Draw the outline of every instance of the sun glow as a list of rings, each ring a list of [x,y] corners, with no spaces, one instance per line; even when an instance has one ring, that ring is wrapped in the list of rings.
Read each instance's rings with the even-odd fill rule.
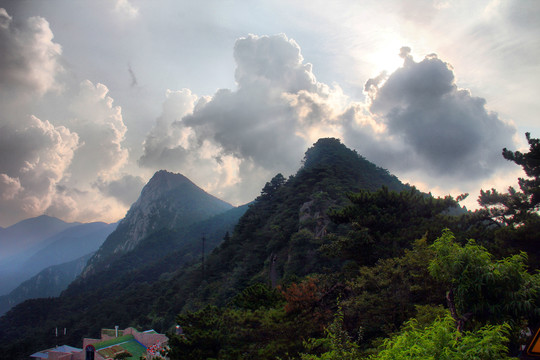
[[[390,74],[403,65],[403,59],[399,55],[400,48],[406,44],[401,44],[397,41],[392,41],[390,45],[385,46],[385,47],[378,50],[367,56],[367,60],[372,66],[376,74],[379,74],[384,71],[388,74]]]

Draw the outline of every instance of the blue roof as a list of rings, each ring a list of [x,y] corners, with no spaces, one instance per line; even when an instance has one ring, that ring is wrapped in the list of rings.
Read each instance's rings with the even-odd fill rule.
[[[43,358],[48,358],[48,353],[44,352],[37,352],[31,355],[30,356],[30,357]]]
[[[58,346],[54,348],[49,349],[37,352],[29,356],[39,358],[43,358],[47,359],[48,358],[49,352],[62,352],[67,353],[76,352],[80,352],[83,350],[78,348],[72,347],[68,345],[61,345],[63,346]]]
[[[52,351],[65,352],[67,353],[72,352],[81,352],[82,350],[83,349],[73,347],[68,345],[61,345],[63,346],[59,346],[53,349],[52,350]]]

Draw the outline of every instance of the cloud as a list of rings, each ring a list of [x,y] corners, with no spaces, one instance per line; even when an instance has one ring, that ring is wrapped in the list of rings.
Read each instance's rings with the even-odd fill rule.
[[[371,116],[386,127],[385,133],[387,139],[393,139],[394,146],[401,151],[392,155],[386,154],[382,162],[384,166],[403,173],[423,169],[431,183],[485,179],[506,164],[501,155],[501,148],[511,146],[515,128],[510,124],[500,119],[497,114],[486,109],[486,100],[472,96],[468,90],[460,89],[456,86],[452,67],[432,54],[419,62],[415,62],[410,55],[410,49],[402,48],[401,55],[404,59],[404,65],[386,78],[370,79],[366,85],[370,100],[369,109]],[[365,149],[373,155],[373,161],[379,160],[377,155],[373,150]],[[350,134],[347,139],[362,147],[353,140],[354,135]]]
[[[126,206],[130,206],[139,195],[145,183],[141,177],[128,174],[126,174],[118,179],[106,182],[101,179],[98,180],[95,186],[105,195],[113,197],[117,199]]]
[[[306,148],[333,126],[327,119],[344,97],[339,88],[331,88],[316,81],[311,65],[304,63],[298,44],[284,35],[260,36],[251,35],[237,41],[234,47],[234,55],[237,65],[235,76],[238,87],[236,90],[220,89],[211,97],[204,97],[197,100],[187,89],[178,94],[168,93],[163,113],[157,120],[154,128],[145,141],[145,154],[138,160],[142,166],[154,168],[162,167],[179,171],[211,189],[215,189],[229,200],[238,203],[250,201],[269,178],[279,172],[292,173],[297,170]],[[208,178],[218,180],[208,182]]]
[[[0,105],[2,109],[0,116],[0,209],[3,225],[10,224],[15,221],[45,213],[68,220],[88,221],[105,219],[115,221],[125,213],[130,197],[133,202],[142,187],[140,178],[136,176],[126,176],[123,170],[129,160],[129,153],[123,144],[127,130],[123,120],[121,108],[115,105],[106,86],[86,80],[79,83],[73,82],[72,78],[58,76],[63,70],[59,64],[63,62],[59,45],[52,42],[53,35],[44,19],[36,17],[21,22],[13,20],[4,9],[0,9],[0,65]],[[129,191],[122,191],[118,186],[122,183],[132,186]]]
[[[0,120],[2,142],[0,156],[0,197],[19,218],[38,215],[37,210],[69,220],[117,220],[136,197],[144,179],[153,171],[165,169],[182,173],[210,192],[236,204],[252,200],[275,173],[292,174],[298,169],[305,150],[321,137],[338,137],[365,157],[408,181],[443,187],[474,183],[477,189],[482,181],[504,168],[500,149],[513,147],[514,127],[489,110],[486,101],[457,86],[453,68],[432,54],[417,63],[406,46],[399,51],[404,65],[392,73],[380,73],[363,60],[372,44],[348,36],[332,45],[332,56],[349,59],[338,63],[326,61],[322,65],[333,73],[339,73],[360,95],[364,84],[367,101],[352,101],[337,85],[320,82],[312,65],[306,61],[297,42],[285,35],[265,36],[248,35],[235,41],[233,53],[236,69],[224,75],[231,64],[225,59],[217,64],[209,61],[240,29],[229,24],[207,30],[206,24],[216,25],[211,15],[206,21],[180,22],[175,33],[161,20],[148,19],[148,12],[161,16],[163,10],[140,5],[140,10],[129,1],[119,0],[86,7],[88,16],[81,18],[81,25],[103,14],[104,31],[112,36],[102,41],[86,29],[76,35],[64,33],[62,39],[68,59],[57,44],[46,20],[40,17],[13,20],[5,9],[0,10]],[[143,41],[151,39],[147,26],[164,31],[162,39],[153,42],[148,52],[141,53],[126,43],[118,44],[126,36]],[[97,59],[89,48],[80,50],[80,36],[91,36],[108,56]],[[195,94],[195,89],[214,89],[215,83],[231,85],[208,94]],[[61,14],[55,15],[48,15],[57,30],[63,27]],[[212,54],[202,43],[204,34],[212,36]],[[49,173],[47,182],[32,181],[39,171]],[[159,72],[155,72],[156,54],[166,54],[168,61],[160,61]],[[172,83],[190,87],[185,89],[165,91]],[[312,44],[311,49],[317,61],[317,51],[329,51]],[[201,64],[208,64],[209,71],[199,73]],[[518,13],[505,21],[512,23],[520,17]],[[166,48],[172,38],[178,47]],[[189,27],[189,36],[177,37]],[[368,71],[375,76],[364,83]],[[96,80],[104,78],[111,82],[106,85]],[[54,164],[54,154],[64,154]],[[533,96],[516,90],[520,97]],[[213,82],[196,83],[211,77]],[[218,43],[214,31],[220,33]]]
[[[157,119],[153,128],[146,138],[143,144],[144,153],[138,161],[141,166],[151,167],[157,170],[163,168],[177,168],[180,164],[184,163],[185,159],[188,154],[187,148],[189,147],[190,135],[189,129],[184,129],[172,125],[177,121],[187,114],[192,112],[198,97],[188,89],[184,89],[176,91],[167,90],[166,95],[166,99],[162,107],[162,113]]]
[[[133,18],[137,17],[139,13],[139,9],[131,4],[129,0],[116,0],[115,5],[115,11],[129,18]]]
[[[237,90],[220,89],[211,97],[198,98],[186,89],[176,92],[168,92],[162,113],[145,142],[145,153],[138,161],[141,166],[154,169],[165,168],[183,173],[208,189],[214,189],[229,200],[237,203],[251,200],[267,179],[278,172],[289,174],[295,172],[305,150],[320,137],[339,137],[373,162],[409,179],[421,179],[422,183],[436,186],[478,182],[493,175],[505,165],[500,149],[512,145],[515,128],[486,109],[486,101],[456,86],[453,68],[432,53],[419,62],[415,62],[408,47],[400,48],[403,65],[391,74],[384,73],[366,82],[365,89],[368,99],[367,103],[352,102],[337,86],[331,87],[317,81],[310,64],[305,63],[297,43],[283,35],[261,36],[250,35],[237,41],[234,48]]]
[[[87,80],[81,83],[77,94],[71,99],[68,108],[68,119],[63,123],[68,127],[80,135],[81,144],[75,155],[69,170],[72,180],[83,182],[98,177],[109,179],[115,176],[122,166],[126,164],[128,157],[128,151],[122,145],[127,128],[124,123],[120,106],[113,106],[114,101],[108,94],[108,88],[102,84],[94,84]]]
[[[0,88],[9,89],[9,92],[1,91],[3,97],[16,90],[28,91],[40,95],[57,86],[56,77],[63,69],[59,61],[62,51],[60,45],[52,41],[53,34],[47,21],[41,17],[32,17],[22,22],[14,22],[11,17],[4,8],[0,8],[0,55]]]
[[[235,73],[235,79],[240,89],[245,88],[262,87],[277,88],[287,92],[293,93],[303,90],[315,91],[316,83],[311,64],[304,64],[299,45],[292,39],[288,39],[284,34],[275,36],[258,36],[252,35],[238,40],[234,47],[234,56],[237,66]]]
[[[21,216],[43,214],[53,201],[56,186],[61,180],[73,157],[78,145],[79,138],[77,134],[62,126],[54,126],[50,122],[41,120],[34,116],[24,119],[20,119],[18,128],[8,125],[3,125],[0,134],[0,147],[2,148],[0,160],[0,196],[3,200],[0,204],[0,211],[6,219],[5,221],[16,219]]]

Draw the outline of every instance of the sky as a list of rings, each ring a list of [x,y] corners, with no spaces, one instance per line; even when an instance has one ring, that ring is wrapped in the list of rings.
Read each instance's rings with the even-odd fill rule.
[[[69,221],[116,221],[122,218],[153,173],[161,169],[183,174],[210,193],[237,206],[253,200],[274,174],[292,175],[299,169],[305,151],[321,137],[335,137],[370,161],[390,171],[402,181],[437,196],[471,194],[462,204],[474,209],[480,190],[495,188],[503,191],[523,174],[520,168],[501,157],[502,148],[527,151],[525,132],[540,137],[540,61],[540,2],[533,0],[501,0],[455,1],[435,0],[249,1],[107,0],[80,1],[60,0],[1,0],[0,7],[0,226],[5,227],[24,219],[45,214]]]

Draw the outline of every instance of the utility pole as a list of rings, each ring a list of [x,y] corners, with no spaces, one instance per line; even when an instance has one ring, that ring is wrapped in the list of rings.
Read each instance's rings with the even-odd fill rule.
[[[202,241],[202,278],[204,281],[205,275],[205,237],[203,234]]]

